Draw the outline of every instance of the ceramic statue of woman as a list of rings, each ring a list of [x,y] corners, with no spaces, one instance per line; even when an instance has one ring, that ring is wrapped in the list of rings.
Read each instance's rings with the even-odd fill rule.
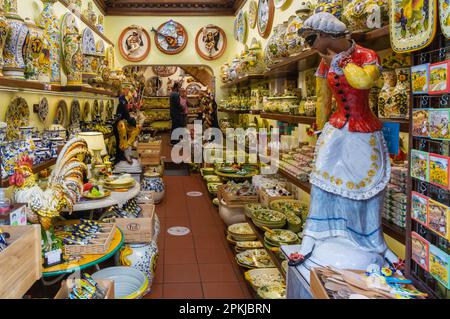
[[[348,37],[349,33],[345,24],[329,13],[323,12],[313,15],[305,21],[301,33],[309,47],[318,51],[322,59],[316,74],[317,80],[317,112],[318,126],[322,131],[316,146],[315,166],[309,180],[312,184],[310,210],[305,226],[300,253],[304,261],[302,265],[307,269],[314,264],[334,266],[340,268],[366,270],[370,264],[384,265],[386,257],[390,262],[396,262],[397,258],[388,248],[383,236],[381,221],[385,189],[389,181],[391,168],[387,148],[382,132],[382,122],[370,111],[369,100],[370,90],[376,83],[380,75],[379,58],[375,52],[358,45]],[[337,101],[337,109],[330,117],[332,97]]]

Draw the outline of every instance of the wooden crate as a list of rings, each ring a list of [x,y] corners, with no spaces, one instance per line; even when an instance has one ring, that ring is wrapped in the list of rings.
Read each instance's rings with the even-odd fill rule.
[[[294,199],[293,195],[287,196],[269,196],[269,194],[264,190],[266,189],[263,189],[259,190],[259,198],[260,202],[268,206],[272,201],[280,199]]]
[[[246,203],[249,203],[258,202],[258,195],[243,196],[239,196],[231,194],[230,193],[225,191],[225,185],[222,186],[219,186],[218,191],[218,193],[220,189],[220,191],[224,200],[227,204],[234,205],[242,205]]]
[[[71,290],[74,286],[76,282],[75,279],[69,279],[61,282],[61,287],[54,298],[55,299],[67,299],[69,298],[69,294]],[[114,280],[98,279],[100,280],[96,280],[96,281],[100,287],[106,290],[106,294],[104,299],[115,299],[114,284]]]
[[[8,240],[9,246],[0,253],[0,299],[4,299],[21,298],[33,285],[36,281],[40,279],[42,275],[41,242],[41,230],[39,225],[33,225],[29,226],[0,226],[1,231],[11,234]]]
[[[155,204],[140,204],[142,211],[142,218],[115,218],[114,220],[117,226],[122,232],[124,236],[124,243],[149,243],[153,239],[154,233],[155,211]]]
[[[105,227],[106,232],[99,234],[99,238],[92,239],[93,244],[81,245],[64,245],[64,253],[67,255],[82,255],[86,254],[90,255],[101,254],[105,254],[108,250],[114,237],[116,230],[116,223],[103,223],[104,229]]]

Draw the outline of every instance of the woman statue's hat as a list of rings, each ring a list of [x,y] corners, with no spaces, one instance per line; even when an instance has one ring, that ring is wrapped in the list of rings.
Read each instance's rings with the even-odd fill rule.
[[[301,35],[306,32],[322,32],[327,34],[336,35],[344,35],[349,33],[346,25],[333,15],[327,12],[321,12],[313,15],[308,18],[304,23],[302,28],[297,32]]]

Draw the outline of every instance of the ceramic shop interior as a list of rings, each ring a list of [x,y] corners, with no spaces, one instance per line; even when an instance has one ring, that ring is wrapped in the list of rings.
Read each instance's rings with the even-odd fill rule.
[[[450,132],[450,54],[450,8],[446,1],[354,0],[212,0],[206,1],[0,0],[0,298],[100,299],[449,299],[450,282]],[[198,135],[200,130],[215,133],[214,138]],[[227,140],[230,128],[239,133]],[[183,139],[170,133],[179,128]],[[71,277],[79,269],[81,278]]]

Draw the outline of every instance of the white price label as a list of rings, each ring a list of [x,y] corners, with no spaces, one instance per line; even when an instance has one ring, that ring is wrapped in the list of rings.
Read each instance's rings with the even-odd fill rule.
[[[48,266],[49,265],[57,263],[59,263],[61,259],[62,250],[60,249],[56,249],[58,250],[55,250],[45,253],[45,257],[47,261]]]

